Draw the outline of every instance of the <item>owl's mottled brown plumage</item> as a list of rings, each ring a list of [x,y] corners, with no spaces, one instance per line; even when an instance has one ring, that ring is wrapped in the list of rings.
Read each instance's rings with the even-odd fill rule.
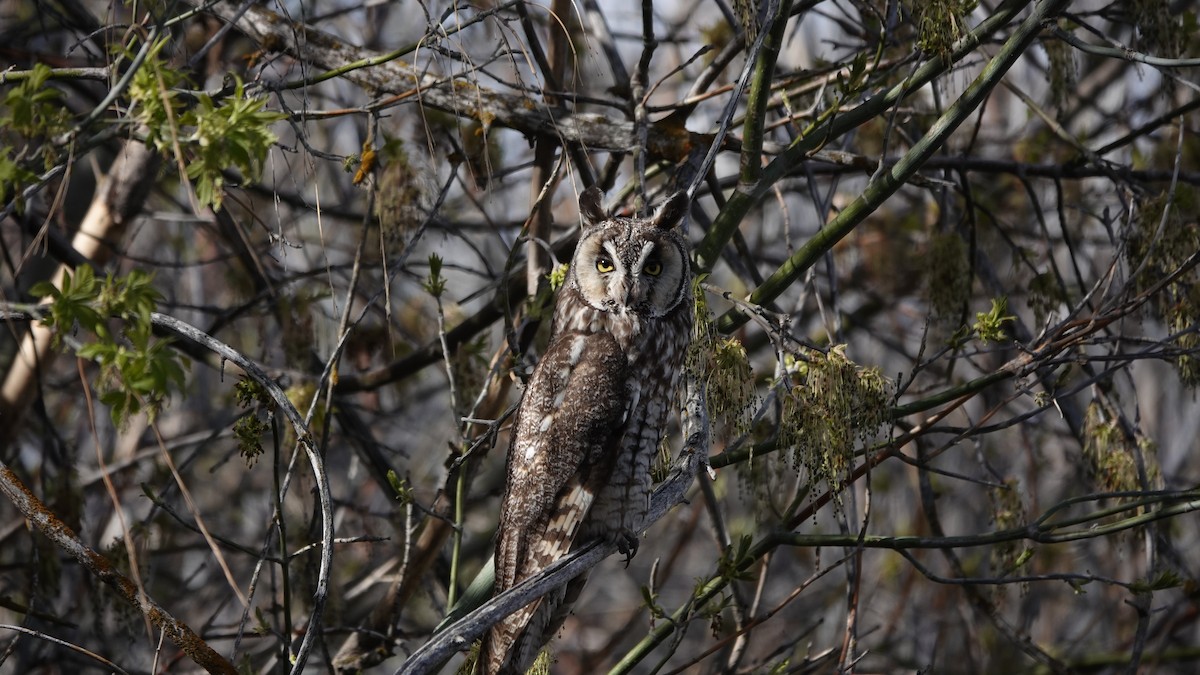
[[[601,207],[602,192],[593,186],[579,197],[584,226],[568,275],[557,302],[549,346],[534,371],[520,405],[507,463],[507,479],[495,549],[495,594],[503,592],[569,553],[573,546],[598,538],[618,542],[619,549],[631,556],[649,508],[650,464],[660,443],[692,330],[693,312],[690,269],[685,240],[676,227],[687,206],[685,195],[675,195],[650,218],[612,217]],[[581,577],[510,615],[485,635],[479,661],[482,673],[523,673],[559,626],[586,579]]]

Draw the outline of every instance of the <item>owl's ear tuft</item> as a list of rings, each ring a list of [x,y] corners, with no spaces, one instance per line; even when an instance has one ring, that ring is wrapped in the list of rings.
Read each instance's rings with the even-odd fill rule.
[[[597,186],[591,186],[584,191],[579,197],[579,209],[584,219],[585,225],[594,225],[606,220],[609,218],[609,214],[604,210],[603,203],[604,193],[602,189]]]
[[[689,206],[689,199],[686,191],[680,191],[669,197],[667,201],[662,204],[655,213],[652,220],[654,226],[665,230],[673,228],[685,215]]]

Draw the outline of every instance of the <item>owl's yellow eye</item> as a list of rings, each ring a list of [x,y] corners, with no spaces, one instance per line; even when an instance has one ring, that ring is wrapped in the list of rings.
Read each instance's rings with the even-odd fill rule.
[[[605,256],[601,256],[597,258],[596,265],[596,269],[601,273],[609,273],[614,270],[614,266],[611,260]]]
[[[662,273],[663,269],[662,263],[656,260],[652,261],[647,261],[643,268],[643,272],[651,276],[658,276]]]

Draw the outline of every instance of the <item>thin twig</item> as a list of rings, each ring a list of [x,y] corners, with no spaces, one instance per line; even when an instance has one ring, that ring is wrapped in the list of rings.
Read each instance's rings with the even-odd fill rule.
[[[322,521],[321,536],[322,548],[318,573],[308,625],[299,648],[293,656],[292,674],[297,675],[302,671],[321,625],[321,617],[328,594],[329,575],[332,563],[334,533],[330,489],[323,459],[316,450],[308,426],[280,386],[255,363],[224,343],[180,320],[156,312],[151,314],[153,324],[200,345],[236,365],[267,392],[277,407],[292,426],[298,443],[308,458],[316,484]]]
[[[83,543],[69,526],[63,522],[39,499],[27,488],[6,463],[0,460],[0,489],[33,526],[100,580],[113,589],[127,602],[148,618],[152,624],[165,631],[169,639],[196,663],[211,673],[222,675],[238,675],[233,665],[216,652],[188,626],[173,617],[150,597],[140,592],[134,582],[122,574],[103,556]]]
[[[4,629],[27,634],[42,640],[62,646],[99,662],[123,675],[130,675],[127,671],[111,661],[83,647],[49,635],[43,632],[20,626],[8,624],[0,624],[0,629]]]

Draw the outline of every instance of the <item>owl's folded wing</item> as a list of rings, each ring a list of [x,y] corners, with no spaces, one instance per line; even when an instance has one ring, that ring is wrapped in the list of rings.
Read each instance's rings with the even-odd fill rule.
[[[606,333],[565,333],[555,340],[536,367],[518,412],[515,437],[507,457],[508,488],[503,501],[496,547],[496,593],[501,593],[568,554],[595,496],[612,471],[621,442],[628,403],[626,358],[613,337]],[[509,650],[513,651],[509,667],[527,665],[548,637],[542,634],[563,598],[560,589],[512,614],[492,629],[484,640],[487,673],[499,672]]]

